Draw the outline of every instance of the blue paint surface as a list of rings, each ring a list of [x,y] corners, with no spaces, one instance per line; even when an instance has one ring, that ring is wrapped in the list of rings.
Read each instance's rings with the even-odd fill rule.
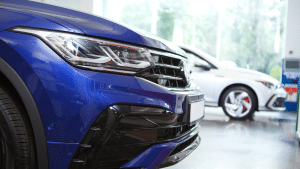
[[[129,104],[161,107],[176,113],[180,113],[185,112],[185,100],[178,101],[177,98],[185,98],[186,94],[180,94],[168,91],[155,84],[140,78],[129,76],[79,69],[70,65],[41,40],[34,36],[18,33],[11,32],[7,29],[17,26],[30,27],[62,31],[79,34],[83,34],[100,38],[126,42],[126,43],[138,45],[181,54],[174,46],[155,38],[143,35],[111,21],[63,8],[32,2],[16,0],[3,0],[0,4],[5,6],[0,7],[0,57],[6,61],[20,76],[29,89],[37,105],[43,125],[47,141],[50,167],[54,169],[66,169],[80,142],[91,125],[104,109],[115,104]],[[182,139],[168,143],[153,146],[126,165],[129,166],[137,166],[142,165],[148,168],[155,168],[169,153],[176,145],[189,138],[182,138]]]

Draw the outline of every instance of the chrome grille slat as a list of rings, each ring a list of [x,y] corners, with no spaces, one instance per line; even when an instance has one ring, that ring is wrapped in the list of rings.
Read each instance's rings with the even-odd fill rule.
[[[170,85],[171,87],[171,85],[170,81],[167,81],[169,87]]]
[[[172,61],[172,59],[170,59],[171,63],[171,65],[174,65]],[[179,68],[180,68],[180,67],[179,66]]]
[[[161,58],[160,56],[161,62],[162,63],[164,63],[163,60],[162,56]]]
[[[165,67],[164,70],[165,74],[167,74],[167,69]]]
[[[158,70],[160,75],[161,74],[162,74],[159,68]]]
[[[176,76],[176,73],[174,69],[173,71],[173,75]]]
[[[148,80],[163,86],[170,88],[184,88],[188,87],[188,85],[185,79],[184,73],[183,70],[180,65],[182,60],[186,59],[180,56],[169,53],[165,53],[165,52],[161,53],[157,52],[151,52],[151,53],[155,59],[155,67],[152,68],[146,72],[143,72],[140,76]]]
[[[142,74],[142,76],[152,78],[162,79],[175,80],[184,80],[182,78],[178,77],[169,76],[165,75],[157,74]]]
[[[155,55],[159,55],[164,56],[171,58],[176,58],[174,59],[182,60],[183,58],[183,57],[176,54],[169,53],[165,52],[162,52],[154,50],[149,50],[149,52]]]
[[[166,64],[163,64],[157,63],[156,66],[161,67],[169,68],[178,70],[182,69],[180,67]]]

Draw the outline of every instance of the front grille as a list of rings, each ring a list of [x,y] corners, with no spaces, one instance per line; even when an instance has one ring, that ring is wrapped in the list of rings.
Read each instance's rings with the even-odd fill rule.
[[[284,105],[285,101],[285,98],[279,97],[278,97],[274,102],[272,106],[275,107],[285,107],[285,103]]]
[[[197,125],[189,125],[185,123],[182,123],[182,115],[168,112],[160,112],[153,109],[137,109],[133,105],[129,112],[124,109],[130,110],[124,105],[115,106],[117,109],[108,108],[97,118],[85,136],[73,157],[72,161],[69,166],[69,169],[98,169],[119,168],[130,161],[138,155],[154,145],[177,139],[188,133]],[[145,110],[138,113],[135,110]],[[147,110],[154,111],[152,112],[144,112]]]
[[[177,88],[185,88],[189,85],[185,77],[184,70],[182,67],[183,66],[181,61],[183,60],[179,56],[177,57],[172,57],[170,56],[174,54],[164,53],[152,53],[153,58],[154,56],[155,63],[155,67],[152,68],[141,74],[141,77],[158,84],[166,87]]]

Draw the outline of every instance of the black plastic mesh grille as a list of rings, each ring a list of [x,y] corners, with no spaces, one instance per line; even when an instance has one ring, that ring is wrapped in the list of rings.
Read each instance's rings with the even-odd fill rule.
[[[285,103],[284,105],[285,101],[285,98],[284,98],[278,97],[280,98],[277,98],[273,104],[274,107],[285,107]]]

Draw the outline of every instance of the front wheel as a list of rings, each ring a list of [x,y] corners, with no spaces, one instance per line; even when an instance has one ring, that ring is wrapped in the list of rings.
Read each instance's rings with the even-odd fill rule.
[[[222,95],[221,101],[220,103],[223,109],[224,113],[228,116],[233,119],[237,119],[239,120],[249,118],[254,112],[257,106],[257,100],[254,93],[252,91],[245,87],[241,86],[237,86],[229,89]]]
[[[14,94],[4,87],[0,85],[0,169],[35,169],[35,151],[34,140],[32,130],[28,118],[25,114],[23,107],[20,103],[17,98]]]

